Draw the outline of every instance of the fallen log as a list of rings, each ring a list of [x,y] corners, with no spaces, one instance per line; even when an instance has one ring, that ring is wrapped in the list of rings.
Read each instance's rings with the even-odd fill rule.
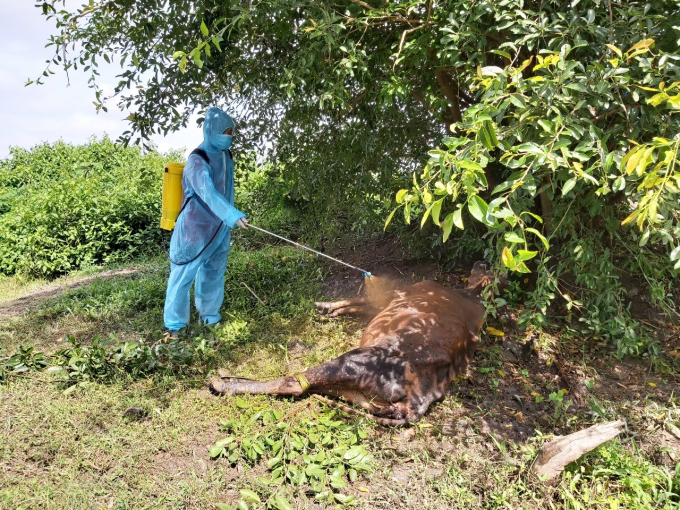
[[[565,436],[557,436],[544,443],[539,456],[534,465],[533,470],[542,480],[551,481],[558,477],[567,465],[606,442],[614,438],[622,431],[625,423],[621,420],[599,424]]]

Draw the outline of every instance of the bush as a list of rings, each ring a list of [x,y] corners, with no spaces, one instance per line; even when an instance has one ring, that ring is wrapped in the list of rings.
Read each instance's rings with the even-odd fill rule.
[[[454,232],[470,230],[470,225],[484,226],[490,254],[503,270],[536,274],[536,288],[527,295],[520,325],[546,325],[551,304],[564,304],[568,318],[577,310],[582,333],[616,343],[618,355],[656,353],[659,347],[632,317],[626,286],[633,287],[636,279],[643,280],[651,302],[676,320],[677,277],[680,272],[680,151],[680,52],[665,37],[676,30],[664,21],[652,27],[646,8],[632,4],[620,22],[620,40],[612,40],[612,31],[602,30],[576,17],[567,27],[562,23],[567,17],[546,16],[544,29],[549,38],[533,41],[526,54],[521,51],[502,65],[481,67],[469,79],[469,88],[476,92],[477,103],[463,111],[461,121],[451,125],[451,136],[442,139],[442,147],[430,151],[430,160],[410,188],[401,189],[395,197],[406,218],[419,216],[423,225],[430,221],[442,228],[444,241]],[[516,30],[528,30],[533,21],[512,23]],[[611,19],[602,4],[598,15]],[[527,35],[518,44],[534,39],[535,35]],[[626,35],[635,34],[633,43]]]
[[[381,199],[378,195],[365,192],[353,197],[349,196],[342,190],[331,196],[327,196],[319,188],[318,193],[300,193],[297,177],[291,175],[283,165],[268,162],[257,163],[254,153],[237,157],[235,173],[235,202],[237,207],[247,214],[251,223],[285,237],[308,244],[318,249],[334,252],[353,245],[354,237],[368,235],[382,230],[385,216],[391,203],[389,198]],[[255,245],[279,243],[275,238],[251,231],[246,236],[247,242]]]
[[[51,277],[88,265],[126,259],[158,246],[160,232],[158,224],[161,208],[162,170],[166,162],[182,157],[179,153],[161,154],[154,152],[143,154],[140,148],[117,145],[106,137],[100,140],[93,138],[87,145],[75,146],[61,142],[52,144],[46,143],[28,150],[16,147],[10,148],[10,157],[0,162],[0,272],[9,275],[21,272],[36,276]]]

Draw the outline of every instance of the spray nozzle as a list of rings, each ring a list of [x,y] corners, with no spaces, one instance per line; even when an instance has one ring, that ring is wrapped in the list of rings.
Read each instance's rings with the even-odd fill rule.
[[[373,278],[373,276],[370,272],[366,272],[363,274],[364,278]]]

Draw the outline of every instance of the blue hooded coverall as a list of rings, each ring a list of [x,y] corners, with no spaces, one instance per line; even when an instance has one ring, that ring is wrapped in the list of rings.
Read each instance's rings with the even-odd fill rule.
[[[191,154],[184,168],[182,182],[185,198],[183,209],[177,219],[170,246],[171,269],[167,288],[164,312],[165,327],[171,331],[177,331],[187,326],[190,315],[190,289],[195,279],[195,303],[202,322],[209,325],[221,321],[219,311],[224,298],[224,279],[230,246],[230,231],[245,214],[234,207],[234,163],[228,151],[232,141],[232,136],[223,134],[227,128],[234,128],[234,122],[227,114],[214,106],[207,110],[203,127],[204,141],[199,147],[207,153],[210,161],[206,162],[200,155]]]

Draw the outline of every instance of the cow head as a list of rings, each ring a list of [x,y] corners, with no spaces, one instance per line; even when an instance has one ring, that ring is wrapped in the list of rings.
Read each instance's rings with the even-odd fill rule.
[[[494,282],[494,274],[489,263],[479,261],[474,263],[474,264],[469,277],[466,288],[470,290],[474,290],[480,293],[482,289],[488,285]],[[500,276],[498,284],[498,292],[502,291],[507,285],[508,278],[506,273]]]

